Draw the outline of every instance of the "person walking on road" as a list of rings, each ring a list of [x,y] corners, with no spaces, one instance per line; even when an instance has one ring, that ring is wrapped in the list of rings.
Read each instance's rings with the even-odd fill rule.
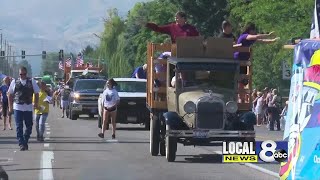
[[[43,142],[44,140],[44,136],[43,136],[45,129],[45,123],[47,119],[49,111],[49,104],[50,102],[48,97],[49,95],[47,91],[47,87],[45,82],[39,82],[40,91],[39,94],[39,109],[35,109],[36,122],[37,140]],[[33,102],[35,102],[35,94],[33,97]]]
[[[68,86],[64,86],[64,88],[59,91],[58,96],[62,97],[61,98],[60,103],[61,101],[60,107],[62,110],[62,116],[60,117],[64,118],[65,111],[67,111],[67,108],[69,104],[69,98],[71,91],[70,93],[70,88]]]
[[[9,122],[8,126],[10,130],[12,130],[11,121],[11,114],[9,112],[8,105],[8,101],[7,92],[10,85],[10,78],[8,76],[3,79],[3,85],[0,86],[0,91],[2,102],[1,101],[2,108],[3,122],[3,126],[4,124],[3,130],[6,130],[7,122],[7,118]]]
[[[115,86],[117,86],[117,83],[112,78],[107,81],[107,87],[103,93],[104,101],[104,112],[103,117],[102,132],[97,135],[101,138],[104,138],[104,133],[108,123],[109,125],[109,116],[111,116],[112,126],[113,126],[112,131],[112,139],[115,139],[116,124],[117,106],[118,106],[120,102],[120,98],[116,89],[115,90]]]
[[[20,149],[22,151],[28,150],[28,144],[31,133],[32,135],[33,119],[33,108],[38,110],[39,96],[39,87],[33,79],[27,77],[27,71],[26,67],[20,67],[19,72],[20,78],[12,81],[9,88],[8,92],[9,106],[9,111],[10,113],[14,112],[14,118],[15,118],[17,138],[19,143]],[[25,133],[23,135],[23,121],[26,127]],[[32,101],[33,95],[34,93],[35,99],[33,106],[32,105]]]

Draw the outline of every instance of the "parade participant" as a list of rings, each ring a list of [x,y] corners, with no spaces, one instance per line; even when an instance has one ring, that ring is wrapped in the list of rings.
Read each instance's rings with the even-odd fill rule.
[[[38,109],[39,95],[39,88],[35,81],[27,76],[27,71],[26,67],[21,67],[19,70],[20,77],[17,79],[12,81],[9,88],[8,93],[8,97],[9,111],[10,113],[14,112],[14,116],[16,125],[17,137],[21,151],[28,150],[28,144],[31,133],[32,135],[33,117],[33,110],[32,103],[33,93],[35,96],[34,109]],[[23,133],[23,123],[25,124],[26,128],[24,135]]]
[[[230,22],[228,21],[223,21],[222,26],[222,30],[223,30],[219,36],[221,38],[231,38],[234,40],[234,44],[236,41],[236,37],[233,35],[232,30],[232,26]]]
[[[113,126],[112,131],[112,139],[115,139],[116,124],[117,108],[120,102],[120,98],[116,89],[115,90],[115,86],[117,86],[117,83],[112,78],[107,81],[107,87],[103,93],[104,101],[104,112],[103,117],[102,132],[97,135],[101,138],[104,138],[104,134],[108,123],[109,123],[109,116],[111,116],[112,126]]]
[[[144,66],[137,67],[131,76],[131,78],[143,79],[147,79],[146,74],[147,68],[147,64],[142,65]]]
[[[58,96],[62,97],[61,98],[60,103],[61,101],[60,105],[61,110],[62,108],[62,116],[60,117],[64,118],[65,111],[66,111],[69,104],[69,97],[71,92],[69,86],[65,85],[67,86],[63,86],[65,87],[59,91]]]
[[[162,26],[158,26],[157,24],[153,23],[146,23],[146,27],[156,32],[167,34],[171,36],[171,39],[172,43],[176,43],[176,38],[178,37],[195,36],[199,36],[199,33],[197,29],[193,26],[187,23],[187,15],[183,12],[177,12],[175,16],[175,22]]]
[[[37,141],[44,141],[44,137],[43,136],[45,129],[45,123],[47,119],[49,111],[49,104],[48,93],[45,91],[47,90],[46,83],[44,82],[39,82],[40,91],[39,94],[39,108],[37,109],[35,109],[36,121]],[[33,97],[33,102],[35,102],[35,94]]]

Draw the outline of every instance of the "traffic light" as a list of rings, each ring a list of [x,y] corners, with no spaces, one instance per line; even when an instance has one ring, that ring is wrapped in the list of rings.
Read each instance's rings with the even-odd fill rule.
[[[64,54],[62,48],[59,52],[59,59],[62,60],[64,59]]]
[[[22,59],[25,59],[25,52],[26,51],[22,50]]]
[[[46,51],[42,51],[42,59],[46,59]]]
[[[0,56],[3,57],[5,56],[5,51],[1,51],[1,52]]]

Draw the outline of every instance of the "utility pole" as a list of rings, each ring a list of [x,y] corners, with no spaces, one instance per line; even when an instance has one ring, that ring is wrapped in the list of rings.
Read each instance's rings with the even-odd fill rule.
[[[11,57],[8,57],[7,63],[8,65],[8,74],[10,77],[11,69],[10,63],[11,61]],[[11,50],[12,46],[10,44],[9,49],[9,56],[12,56],[12,51]]]
[[[7,57],[4,57],[3,62],[4,66],[3,67],[3,73],[6,74],[6,62],[5,64],[6,60]],[[5,56],[7,56],[7,41],[5,40],[4,42],[4,46]]]

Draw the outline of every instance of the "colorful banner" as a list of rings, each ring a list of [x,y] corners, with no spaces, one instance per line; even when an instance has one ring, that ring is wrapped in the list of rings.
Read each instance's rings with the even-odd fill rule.
[[[283,139],[288,141],[288,163],[281,163],[280,174],[281,179],[314,179],[320,177],[320,40],[303,40],[295,47],[294,58],[294,62],[292,70],[291,85],[290,90],[288,112],[286,118],[285,116],[286,122]]]

